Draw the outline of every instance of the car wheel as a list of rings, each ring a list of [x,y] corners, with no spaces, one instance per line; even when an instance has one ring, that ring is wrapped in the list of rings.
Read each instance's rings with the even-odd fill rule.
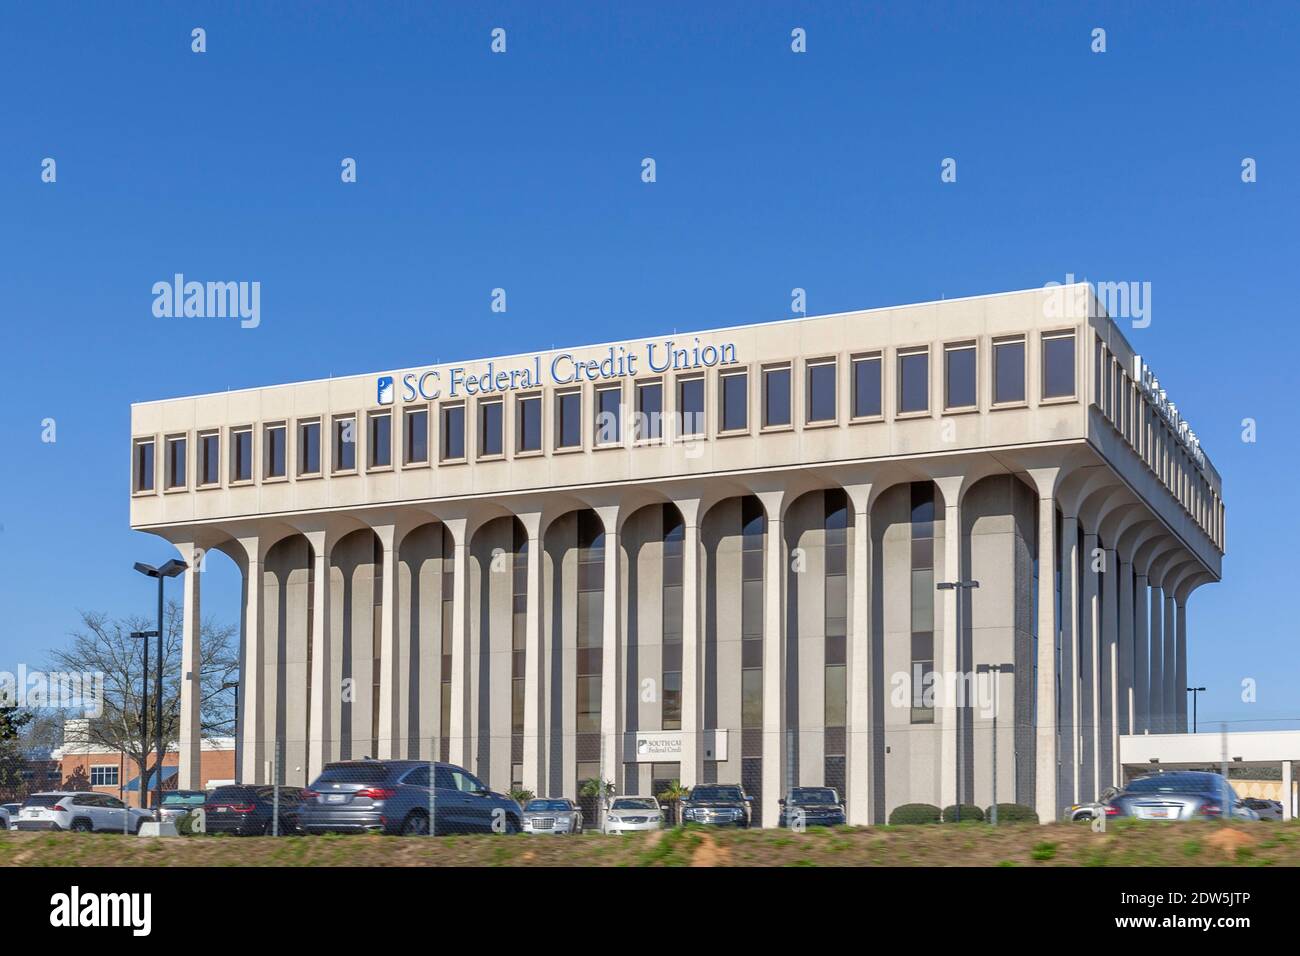
[[[89,819],[83,818],[77,818],[71,824],[70,829],[75,832],[93,832],[93,824]]]
[[[424,836],[429,834],[429,825],[427,816],[423,812],[413,811],[404,820],[399,833],[404,836]]]

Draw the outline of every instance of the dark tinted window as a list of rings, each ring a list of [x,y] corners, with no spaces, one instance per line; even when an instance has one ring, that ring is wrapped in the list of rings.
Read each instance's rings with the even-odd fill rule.
[[[857,418],[878,416],[882,414],[881,403],[881,359],[877,357],[854,360],[853,366],[853,415]]]
[[[972,347],[949,348],[945,350],[946,368],[945,390],[947,407],[954,408],[970,407],[976,405],[976,349]]]
[[[696,800],[743,800],[741,788],[732,786],[703,785],[693,788],[689,799]]]
[[[354,418],[349,417],[334,420],[334,470],[351,470],[356,468],[356,449],[357,445],[356,422]]]
[[[542,446],[541,421],[541,398],[537,396],[530,396],[519,399],[517,404],[518,426],[518,450],[523,451],[539,451]]]
[[[835,792],[828,788],[793,788],[792,797],[796,802],[807,803],[823,803],[832,804],[837,802]]]
[[[903,413],[924,411],[928,409],[929,386],[928,379],[928,352],[907,353],[899,357],[899,412]]]
[[[320,422],[311,422],[300,424],[298,433],[299,441],[298,453],[299,459],[298,474],[313,474],[320,471]]]
[[[1043,397],[1066,397],[1075,395],[1075,372],[1074,335],[1047,337],[1043,338]]]
[[[578,447],[582,444],[581,431],[581,392],[576,391],[556,395],[556,445],[560,448],[569,448]]]
[[[789,425],[791,421],[791,372],[789,368],[769,369],[764,372],[764,395],[763,424],[767,427]]]
[[[459,459],[465,457],[465,410],[463,405],[443,408],[441,420],[442,428],[442,459]]]
[[[744,430],[747,426],[747,373],[725,375],[721,378],[722,392],[721,429],[725,431],[734,430]]]
[[[136,447],[136,491],[149,491],[154,489],[154,442],[139,442]]]
[[[832,421],[836,415],[836,365],[828,363],[809,366],[807,370],[808,382],[808,411],[807,420],[811,422]]]
[[[638,387],[637,429],[636,438],[642,440],[653,440],[661,437],[661,423],[663,407],[663,388],[661,384],[655,383]]]
[[[1025,346],[1023,341],[1000,342],[994,345],[994,403],[1021,402],[1025,400]]]
[[[358,762],[356,763],[339,763],[326,765],[316,783],[338,783],[371,784],[383,782],[388,776],[387,768],[380,764]]]
[[[557,799],[536,799],[528,802],[524,808],[526,811],[537,811],[560,812],[572,809],[567,800]]]
[[[372,416],[370,420],[369,447],[370,463],[371,467],[385,467],[392,464],[391,448],[392,424],[391,413]]]
[[[1129,792],[1179,792],[1212,793],[1222,791],[1224,784],[1221,777],[1205,774],[1166,773],[1138,779],[1131,782],[1127,788]]]
[[[704,382],[702,378],[694,378],[680,381],[678,387],[678,413],[681,435],[698,435],[704,433]]]
[[[255,798],[255,792],[253,788],[244,786],[226,786],[215,788],[208,800],[213,803],[250,802]]]
[[[621,388],[607,388],[596,391],[597,403],[595,426],[595,440],[597,444],[607,444],[620,442],[621,436],[621,404],[622,392]]]
[[[26,807],[46,807],[53,806],[59,802],[63,797],[59,795],[43,794],[36,794],[26,798],[22,805]]]
[[[253,434],[250,428],[232,433],[232,481],[247,481],[252,479],[253,457]]]
[[[428,411],[423,409],[406,411],[405,418],[406,427],[405,446],[405,459],[407,463],[419,463],[428,461]]]
[[[502,401],[492,401],[479,404],[480,431],[479,438],[480,443],[478,453],[482,456],[499,455],[503,453],[503,410],[504,406]]]

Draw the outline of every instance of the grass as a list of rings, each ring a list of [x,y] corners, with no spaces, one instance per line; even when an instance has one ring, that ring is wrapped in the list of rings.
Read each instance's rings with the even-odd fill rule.
[[[700,865],[727,866],[1281,866],[1300,866],[1300,823],[1147,823],[1127,821],[1100,834],[1078,824],[948,825],[812,828],[807,833],[774,830],[734,831],[690,826],[654,833],[607,836],[590,833],[575,837],[469,835],[433,838],[346,836],[258,838],[211,837],[141,838],[113,834],[27,833],[0,831],[0,866],[466,866],[527,867],[592,866],[666,867]],[[1215,839],[1228,826],[1245,836],[1230,843]]]

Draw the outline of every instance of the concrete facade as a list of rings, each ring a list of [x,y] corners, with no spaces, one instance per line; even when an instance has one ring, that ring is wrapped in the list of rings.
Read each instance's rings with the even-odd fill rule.
[[[1113,323],[1082,285],[940,302],[133,405],[131,526],[167,537],[191,564],[213,547],[233,557],[244,578],[238,765],[242,780],[265,780],[278,746],[288,783],[308,783],[327,760],[368,755],[450,758],[494,786],[575,798],[581,781],[599,776],[624,793],[711,780],[744,783],[768,825],[787,786],[833,784],[846,795],[851,822],[883,822],[900,803],[991,803],[995,740],[997,800],[1033,805],[1046,820],[1118,778],[1120,734],[1185,728],[1186,602],[1198,585],[1219,579],[1225,538],[1221,480]],[[202,573],[186,573],[186,660],[196,660]],[[194,718],[181,728],[181,786],[194,777],[198,733]],[[942,581],[979,581],[977,589],[935,590]],[[618,435],[596,413],[619,408]],[[198,697],[192,673],[181,715]]]

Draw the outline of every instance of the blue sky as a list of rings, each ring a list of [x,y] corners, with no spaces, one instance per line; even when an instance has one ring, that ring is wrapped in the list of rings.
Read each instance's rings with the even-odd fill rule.
[[[1293,545],[1299,528],[1289,489],[1300,466],[1288,393],[1293,382],[1298,193],[1294,112],[1300,25],[1294,4],[1221,7],[1184,4],[504,4],[86,4],[6,8],[0,23],[0,295],[3,312],[0,499],[0,670],[38,663],[77,623],[77,608],[149,613],[153,589],[130,564],[170,558],[170,547],[127,528],[128,404],[137,401],[788,316],[791,288],[806,288],[810,314],[1027,288],[1076,277],[1152,283],[1152,325],[1125,333],[1157,371],[1224,477],[1229,547],[1222,583],[1201,589],[1191,601],[1189,679],[1207,686],[1201,720],[1266,721],[1300,717]],[[246,331],[230,320],[154,318],[150,287],[179,271],[193,278],[262,282],[261,327]],[[228,563],[210,576],[204,610],[226,621],[237,619],[237,572]],[[342,158],[357,159],[358,183],[340,183]],[[940,183],[942,158],[958,160],[958,182]],[[489,52],[493,27],[507,30],[507,54]],[[507,289],[509,312],[490,312],[490,291]],[[1258,160],[1258,183],[1241,183],[1242,158]],[[807,30],[807,54],[790,52],[792,28]],[[190,52],[192,28],[207,29],[207,53]],[[1257,703],[1240,701],[1242,678],[1258,681]],[[57,160],[57,183],[41,183],[42,158]],[[1092,28],[1107,30],[1107,52],[1090,52]],[[657,160],[657,183],[639,180],[645,156]],[[1257,420],[1257,442],[1240,440],[1245,417]],[[57,442],[41,442],[44,418],[56,419]]]

